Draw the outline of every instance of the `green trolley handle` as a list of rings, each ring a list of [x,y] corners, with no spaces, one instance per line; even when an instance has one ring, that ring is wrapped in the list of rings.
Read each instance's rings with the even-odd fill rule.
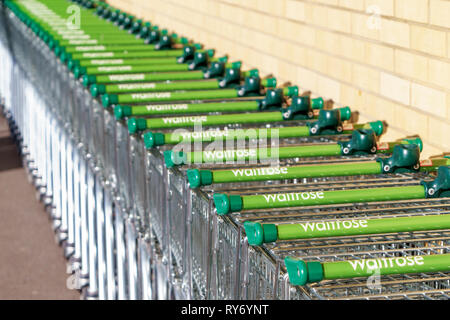
[[[176,102],[174,103],[145,106],[115,106],[115,115],[122,118],[135,115],[144,116],[150,116],[160,114],[166,115],[183,113],[216,112],[223,110],[231,111],[235,109],[238,111],[254,111],[268,109],[280,109],[284,101],[284,93],[291,95],[298,93],[298,87],[289,87],[284,89],[268,90],[265,97],[261,96],[267,89],[266,86],[271,85],[276,85],[275,79],[266,79],[261,82],[259,77],[247,77],[244,85],[229,89],[206,90],[190,91],[143,93],[137,93],[118,97],[104,95],[102,98],[103,105],[106,107],[117,102],[127,101],[130,96],[133,99],[148,102]],[[196,103],[176,103],[181,101],[196,101]],[[209,101],[225,99],[227,101],[219,102],[207,102]],[[246,97],[251,99],[240,99]]]
[[[167,59],[156,61],[152,59],[148,59],[152,62],[144,64],[133,62],[128,64],[124,64],[93,66],[82,66],[77,62],[72,60],[68,62],[69,69],[73,71],[75,77],[78,78],[86,74],[92,76],[96,76],[113,74],[117,75],[124,74],[161,73],[162,72],[188,72],[196,70],[200,70],[207,71],[209,63],[213,66],[217,64],[222,68],[240,68],[242,63],[240,61],[229,63],[227,63],[227,57],[223,57],[211,60],[206,52],[197,52],[195,56],[194,60],[185,61],[181,63],[177,61],[166,61]],[[116,62],[120,62],[122,60],[116,60]]]
[[[242,80],[240,72],[231,77],[227,77],[215,79],[199,81],[184,81],[162,82],[141,82],[131,83],[109,84],[92,84],[91,88],[91,92],[94,97],[104,94],[142,93],[161,92],[186,91],[215,90],[227,88],[235,88],[240,86]],[[261,91],[265,88],[272,88],[276,87],[276,78],[258,79],[257,70],[251,71],[252,75],[244,79],[244,83],[250,80],[247,78],[253,78],[259,82]],[[235,96],[239,93],[232,93],[231,97]],[[252,87],[256,87],[255,83]]]
[[[429,198],[446,197],[450,197],[450,166],[443,166],[438,169],[438,176],[434,181],[428,182],[422,181],[420,185],[412,186],[358,189],[331,191],[298,192],[269,194],[251,195],[245,196],[221,194],[213,194],[214,201],[218,215],[248,210],[294,207],[337,204],[369,202],[420,199]]]
[[[196,81],[186,81],[162,82],[152,82],[116,84],[103,85],[101,84],[91,86],[91,92],[94,97],[103,94],[116,94],[120,93],[143,92],[160,92],[196,90],[209,90],[220,89],[219,80],[215,79],[210,80]]]
[[[107,90],[113,89],[113,91],[128,92],[134,93],[116,95],[106,94],[102,97],[102,102],[105,107],[116,104],[131,104],[142,103],[163,102],[168,101],[173,102],[190,100],[231,99],[247,97],[255,97],[261,95],[268,88],[276,87],[276,78],[271,78],[262,80],[257,76],[246,77],[243,85],[239,85],[240,81],[240,76],[233,79],[229,79],[222,85],[222,80],[213,80],[213,83],[206,81],[199,81],[195,83],[190,82],[182,83],[142,83],[113,85],[106,88],[105,86],[93,84],[91,87],[91,94],[95,97],[103,93]],[[201,86],[211,86],[212,83],[216,88],[205,88],[208,90],[195,90],[195,88],[201,88]],[[291,91],[298,92],[298,87],[289,87],[288,91]],[[157,91],[161,88],[170,89],[167,91]],[[188,90],[179,90],[184,86]]]
[[[72,44],[59,46],[59,42],[55,40],[50,40],[49,46],[55,48],[55,53],[58,57],[64,47],[66,53],[94,52],[102,52],[122,50],[125,48],[131,51],[137,51],[160,50],[157,44],[146,44],[144,40],[129,38],[132,40],[112,40],[106,41],[96,44],[89,42],[94,42],[89,40],[79,41],[75,45],[75,40],[72,40]],[[169,48],[165,48],[165,50],[171,50],[178,49],[180,50],[184,47],[180,44],[178,45],[174,45]]]
[[[337,220],[317,221],[306,222],[291,224],[264,224],[248,221],[244,222],[245,232],[247,236],[249,244],[253,246],[259,246],[265,243],[269,243],[281,240],[290,240],[348,236],[405,232],[410,232],[430,230],[437,230],[450,229],[450,215],[446,214],[437,215],[406,217],[370,219],[364,218],[347,220],[341,219]]]
[[[197,47],[189,45],[185,45],[180,56],[161,57],[149,55],[152,51],[144,52],[131,52],[125,51],[126,54],[121,54],[112,52],[108,55],[103,54],[104,58],[94,57],[88,58],[84,58],[83,54],[78,54],[76,59],[74,58],[75,54],[67,54],[64,58],[60,56],[63,62],[67,61],[68,68],[73,71],[76,67],[83,68],[83,73],[96,74],[101,74],[106,71],[103,69],[94,69],[97,67],[101,67],[106,66],[110,67],[127,66],[142,66],[169,65],[182,64],[186,65],[188,70],[198,69],[199,67],[204,66],[209,62],[222,62],[226,63],[228,59],[227,56],[216,58],[214,58],[214,50],[193,49]],[[124,68],[120,68],[118,73],[123,72]],[[113,68],[110,73],[114,72]]]
[[[245,77],[259,77],[257,69],[240,72],[240,62],[234,62],[226,65],[224,62],[212,62],[208,68],[201,68],[198,70],[175,72],[164,72],[142,73],[111,74],[107,75],[95,75],[83,74],[83,85],[87,87],[92,84],[124,84],[131,83],[154,82],[168,81],[185,80],[204,80],[218,78],[221,80],[220,87],[226,87],[228,82],[233,82],[237,79],[241,80]],[[78,76],[75,73],[79,73],[80,76],[83,71],[75,67],[74,76]]]
[[[320,165],[305,165],[297,166],[240,168],[220,170],[211,170],[187,169],[187,176],[190,188],[194,189],[203,186],[220,183],[231,183],[294,179],[359,175],[366,175],[388,173],[397,173],[421,171],[436,171],[439,166],[450,165],[450,158],[438,158],[430,160],[425,166],[421,166],[419,159],[419,152],[413,143],[409,140],[402,140],[391,149],[393,154],[390,158],[380,158],[375,161],[370,161],[346,163],[341,164],[337,163]]]
[[[204,59],[204,61],[198,61],[194,64],[182,63],[178,62],[180,57],[172,57],[147,57],[125,58],[92,59],[86,60],[75,59],[67,57],[67,66],[72,72],[76,67],[80,68],[80,73],[84,74],[86,73],[94,75],[109,74],[118,74],[140,72],[154,72],[155,67],[159,71],[184,71],[198,69],[200,64],[205,65],[208,60],[212,62],[225,62],[226,64],[227,57]],[[175,66],[179,66],[176,69]]]
[[[94,63],[90,62],[94,66],[95,61],[110,60],[113,62],[118,59],[125,59],[130,60],[132,59],[138,61],[141,59],[149,60],[153,60],[159,63],[167,61],[167,62],[172,61],[178,57],[183,54],[183,50],[153,51],[149,50],[129,51],[125,48],[115,48],[114,50],[102,52],[93,52],[75,53],[71,54],[64,51],[61,52],[60,57],[63,62],[75,61],[79,61],[80,65],[85,67],[87,65],[84,65],[85,61],[90,61],[94,60]],[[71,67],[72,69],[78,64],[74,63],[75,64]]]
[[[269,138],[277,136],[281,139],[286,138],[293,138],[303,136],[305,131],[304,126],[292,126],[288,127],[264,128],[232,129],[213,129],[209,130],[193,131],[165,133],[148,131],[143,134],[144,141],[147,149],[168,144],[172,144],[202,142],[239,140],[243,140]],[[362,124],[352,124],[349,126],[344,126],[343,134],[352,134],[353,130],[364,129],[373,129],[378,137],[383,133],[383,123],[379,121]],[[153,107],[158,112],[164,112],[171,113],[173,107],[165,107],[164,111],[157,107]],[[116,109],[121,114],[117,115],[118,120],[125,116],[131,116],[123,114],[124,109]],[[388,144],[386,150],[391,150],[393,146]],[[253,107],[256,112],[258,106],[254,103]],[[207,112],[211,109],[206,110],[202,110],[202,112]],[[249,107],[245,102],[245,108]],[[179,108],[175,104],[173,108]],[[180,112],[176,110],[174,112]]]
[[[205,126],[235,124],[270,123],[300,119],[306,120],[315,118],[313,112],[307,111],[306,116],[303,111],[298,111],[298,116],[291,114],[286,118],[286,113],[283,108],[282,111],[252,113],[251,117],[247,117],[240,114],[214,115],[198,115],[147,119],[143,118],[128,118],[128,124],[129,132],[132,134],[148,129],[152,130],[157,129],[182,128],[194,127],[200,125]],[[310,122],[303,128],[303,136],[326,134],[333,134],[342,133],[344,129],[342,122],[351,118],[351,110],[347,107],[338,109],[328,110],[320,109],[318,117],[316,121]],[[277,89],[267,91],[266,98],[259,102],[253,102],[248,105],[249,108],[263,110],[270,106],[272,108],[282,102],[283,89]]]
[[[141,50],[129,51],[124,48],[115,48],[109,51],[95,52],[90,52],[72,53],[66,52],[63,47],[57,56],[60,58],[63,63],[67,63],[69,68],[69,62],[70,64],[70,69],[73,70],[77,67],[78,61],[82,61],[88,59],[130,59],[132,58],[137,59],[139,58],[161,60],[164,59],[175,59],[180,56],[183,52],[183,50],[175,50],[155,51],[147,50],[146,47],[142,47]]]
[[[319,262],[315,261],[307,262],[290,257],[285,257],[285,263],[288,273],[290,284],[298,286],[303,286],[309,283],[319,282],[323,280],[345,279],[349,278],[366,277],[370,277],[376,273],[382,276],[384,275],[437,272],[450,272],[450,254],[431,254],[429,255],[406,256],[398,257],[384,257],[369,259],[352,260],[333,262]]]
[[[77,63],[73,60],[71,60],[71,66],[68,65],[69,69],[73,69],[78,63],[79,66],[87,68],[87,72],[89,72],[91,68],[102,66],[128,66],[157,65],[162,65],[179,64],[177,57],[165,57],[161,58],[141,57],[136,58],[119,58],[97,59],[91,59],[81,60]],[[222,58],[213,58],[212,61],[216,61]]]
[[[205,73],[211,72],[211,68],[214,72],[214,75],[223,73],[224,68],[240,68],[241,62],[237,62],[227,63],[223,61],[213,61],[210,68],[208,68],[209,61],[206,59],[194,64],[194,62],[190,64],[181,63],[158,64],[136,65],[123,65],[91,67],[86,67],[78,66],[73,68],[73,74],[77,79],[86,74],[90,76],[112,75],[122,75],[154,73],[185,72],[185,73],[197,71],[201,71]]]
[[[219,163],[239,161],[251,161],[274,159],[281,159],[305,157],[330,156],[355,155],[362,155],[388,152],[390,151],[385,149],[381,150],[377,149],[376,138],[376,133],[371,129],[357,129],[352,132],[352,136],[350,140],[329,144],[323,144],[303,146],[291,146],[271,148],[257,148],[210,151],[176,152],[169,150],[164,151],[165,164],[170,168],[174,166],[198,163]],[[309,136],[310,132],[307,126],[295,127],[297,137],[302,137]],[[237,133],[241,135],[230,140],[243,140],[250,137],[253,132],[247,132],[243,130]],[[202,184],[210,183],[211,175],[208,172],[201,174]],[[405,144],[410,142],[405,140],[391,144],[392,148],[396,144]],[[203,181],[203,177],[210,177],[207,179]]]

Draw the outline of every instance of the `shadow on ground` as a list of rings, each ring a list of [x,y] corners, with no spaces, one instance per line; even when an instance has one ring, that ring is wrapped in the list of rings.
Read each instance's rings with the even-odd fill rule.
[[[0,137],[0,172],[6,170],[15,169],[21,167],[22,165],[16,146],[13,139],[11,137],[7,137],[3,136],[4,137]]]

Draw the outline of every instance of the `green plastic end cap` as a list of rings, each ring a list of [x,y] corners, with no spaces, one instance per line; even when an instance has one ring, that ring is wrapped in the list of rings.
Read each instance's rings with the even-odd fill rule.
[[[267,78],[269,79],[264,79],[264,86],[270,88],[275,88],[277,85],[277,79],[275,78]]]
[[[242,63],[241,61],[237,61],[230,64],[232,65],[229,67],[234,68],[238,69],[241,68],[242,64]]]
[[[187,163],[187,154],[181,151],[166,150],[165,152],[164,150],[164,160],[167,167],[170,168],[175,167],[173,166],[183,165]]]
[[[423,142],[420,137],[416,137],[418,138],[413,138],[403,139],[403,141],[407,142],[409,144],[415,144],[419,146],[419,149],[421,153],[423,149]]]
[[[62,50],[60,46],[56,44],[57,41],[55,40],[51,40],[53,41],[50,41],[48,45],[51,50],[53,50],[56,56],[59,56]]]
[[[242,210],[243,206],[243,202],[241,196],[237,195],[231,195],[229,196],[230,200],[230,211],[233,212],[238,212]]]
[[[94,98],[105,93],[106,93],[106,89],[105,85],[101,84],[93,84],[90,89],[91,93],[91,94]]]
[[[131,115],[131,106],[117,105],[114,108],[114,114],[117,120],[120,120],[126,117],[132,116]],[[93,86],[95,86],[94,84]]]
[[[311,108],[314,109],[323,109],[324,105],[324,99],[322,97],[318,97],[318,98],[311,99]]]
[[[382,121],[377,121],[373,122],[368,123],[377,136],[381,136],[383,134],[384,130],[384,126]]]
[[[214,194],[213,197],[214,204],[216,208],[217,213],[220,215],[224,215],[229,213],[230,211],[230,200],[227,194]]]
[[[70,58],[67,62],[67,67],[68,65],[69,70],[74,70],[75,68],[80,66],[80,61],[75,59]]]
[[[130,134],[134,134],[138,132],[138,131],[142,131],[146,129],[147,128],[146,121],[145,119],[141,118],[129,118],[127,123],[128,125],[128,129]]]
[[[257,222],[253,222],[248,221],[244,222],[244,227],[245,231],[248,241],[249,245],[254,246],[261,246],[264,242],[264,232],[263,228],[261,224]]]
[[[347,106],[348,107],[339,108],[340,112],[341,121],[345,121],[350,119],[351,117],[351,109]]]
[[[248,76],[251,77],[259,77],[259,70],[257,69],[252,69],[248,71]]]
[[[207,51],[206,49],[206,54],[211,58],[213,58],[215,54],[215,50],[213,49],[208,49]],[[201,49],[201,44],[194,44],[194,47],[197,49]]]
[[[144,142],[146,149],[150,149],[157,146],[164,145],[165,143],[165,137],[163,133],[158,133],[146,132],[143,136]]]
[[[225,215],[232,212],[238,212],[242,210],[242,200],[241,196],[237,195],[231,195],[229,196],[225,194],[215,194],[213,197],[214,203],[218,214],[221,215]]]
[[[207,185],[211,185],[213,180],[212,176],[212,172],[210,170],[188,169],[186,174],[188,179],[189,185],[191,189],[199,188],[199,187]]]
[[[263,224],[264,236],[264,242],[267,243],[273,242],[277,241],[278,237],[278,230],[276,225],[274,224]]]
[[[108,107],[110,106],[118,103],[118,96],[113,94],[104,94],[102,97],[102,103],[104,107]]]
[[[54,49],[56,53],[56,49],[58,49],[58,53],[60,51],[59,42],[59,41],[55,39],[52,37],[51,37],[48,43],[48,47],[49,45],[50,49]]]
[[[321,263],[317,261],[310,261],[312,262],[307,262],[307,269],[308,281],[309,283],[318,282],[322,281],[324,277],[323,267]]]
[[[307,267],[306,263],[302,260],[298,260],[291,257],[286,257],[285,260],[285,265],[288,272],[289,280],[292,285],[299,286],[303,286],[307,284],[308,282],[308,274]]]
[[[434,180],[429,182],[421,181],[421,185],[425,186],[425,192],[426,198],[443,198],[450,197],[450,166],[439,166],[437,172],[437,176]]]
[[[298,86],[290,86],[286,88],[285,89],[284,91],[285,95],[293,97],[291,96],[297,96],[299,91],[299,90]]]
[[[75,67],[74,71],[74,75],[77,80],[79,78],[85,74],[86,74],[86,67],[82,67],[78,66],[79,67]]]
[[[217,62],[226,63],[228,62],[228,58],[227,56],[223,56],[218,58],[217,57]]]
[[[83,85],[86,87],[91,86],[89,85],[93,84],[97,82],[97,79],[95,75],[84,75],[83,78]]]
[[[60,56],[60,59],[62,63],[66,63],[67,62],[71,59],[72,59],[71,54],[64,51],[63,51]]]
[[[186,37],[182,37],[180,41],[180,43],[184,45],[189,43],[189,41]]]

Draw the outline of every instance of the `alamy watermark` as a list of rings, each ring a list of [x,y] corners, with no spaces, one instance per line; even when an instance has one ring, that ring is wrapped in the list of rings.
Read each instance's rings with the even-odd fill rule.
[[[375,269],[373,274],[370,276],[368,278],[366,282],[367,288],[372,291],[381,292],[382,290],[381,282],[380,269]]]
[[[185,129],[178,129],[172,132],[172,138],[180,142],[173,147],[172,151],[177,153],[191,154],[191,163],[211,163],[234,164],[261,164],[277,166],[279,162],[279,128],[232,128],[203,130],[201,123],[196,123],[192,132]]]
[[[375,5],[369,5],[366,9],[366,13],[370,15],[366,23],[367,28],[371,30],[380,30],[381,28],[381,9],[379,6]]]
[[[79,6],[75,5],[71,5],[70,7],[69,5],[66,11],[70,16],[67,18],[66,25],[69,30],[79,30],[81,27],[81,11]]]

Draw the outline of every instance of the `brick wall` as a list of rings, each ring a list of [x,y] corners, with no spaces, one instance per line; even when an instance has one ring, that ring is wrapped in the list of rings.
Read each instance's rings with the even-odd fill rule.
[[[450,1],[446,0],[108,0],[110,4],[203,44],[207,47],[217,49],[218,54],[228,54],[232,60],[242,60],[246,68],[258,67],[263,74],[272,73],[281,83],[288,80],[302,89],[334,100],[337,105],[347,105],[360,112],[360,121],[385,120],[389,123],[389,130],[382,140],[386,141],[418,133],[425,142],[424,157],[450,151]]]

